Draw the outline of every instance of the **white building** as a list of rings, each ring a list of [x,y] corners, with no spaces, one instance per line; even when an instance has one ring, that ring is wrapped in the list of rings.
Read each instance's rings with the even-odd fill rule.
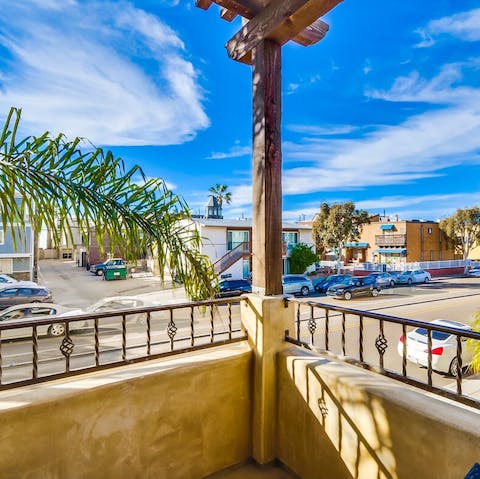
[[[192,228],[196,229],[202,239],[201,246],[201,253],[207,255],[215,267],[215,272],[222,278],[249,278],[251,273],[251,253],[252,219],[223,219],[219,213],[213,217],[194,217],[190,220]],[[300,223],[283,223],[282,227],[283,253],[283,273],[289,273],[289,257],[291,249],[297,242],[312,245],[312,226]]]

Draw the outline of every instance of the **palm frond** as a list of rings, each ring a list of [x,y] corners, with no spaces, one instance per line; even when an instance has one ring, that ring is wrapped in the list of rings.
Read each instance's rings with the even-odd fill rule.
[[[98,148],[85,152],[80,151],[81,138],[70,141],[62,134],[52,138],[47,132],[37,137],[28,137],[20,141],[16,140],[22,110],[12,108],[6,118],[0,137],[0,212],[3,229],[15,224],[26,225],[29,221],[36,232],[45,227],[51,231],[55,242],[59,243],[62,237],[72,238],[72,222],[76,223],[81,233],[86,237],[93,231],[100,246],[107,239],[112,250],[118,247],[130,258],[135,258],[146,250],[158,251],[159,269],[162,275],[169,270],[178,276],[184,284],[188,295],[196,299],[211,297],[213,293],[213,268],[206,257],[198,253],[199,238],[197,234],[184,228],[180,221],[189,215],[187,206],[183,200],[169,191],[162,180],[148,180],[139,165],[127,170],[122,159]],[[143,179],[140,184],[134,180],[139,177]]]

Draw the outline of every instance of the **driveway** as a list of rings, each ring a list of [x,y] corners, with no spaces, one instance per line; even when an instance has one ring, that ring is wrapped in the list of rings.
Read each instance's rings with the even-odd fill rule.
[[[185,301],[186,297],[183,288],[179,287],[172,289],[170,282],[163,284],[158,276],[126,278],[128,279],[107,281],[101,276],[96,276],[85,269],[77,266],[76,262],[69,260],[44,260],[39,262],[39,283],[49,288],[53,293],[53,301],[68,307],[84,308],[103,298],[111,296],[133,296],[146,298],[159,304],[166,304]]]

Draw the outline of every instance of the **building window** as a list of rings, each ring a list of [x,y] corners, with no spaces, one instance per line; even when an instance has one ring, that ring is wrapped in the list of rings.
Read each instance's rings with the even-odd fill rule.
[[[283,232],[282,235],[282,240],[284,243],[291,244],[297,244],[298,242],[298,232]]]
[[[430,250],[430,261],[434,261],[434,255],[435,255],[433,250]]]
[[[429,233],[427,234],[432,234],[432,228],[429,227],[427,231]]]
[[[249,242],[250,232],[246,230],[227,230],[227,250],[231,250],[245,242]]]

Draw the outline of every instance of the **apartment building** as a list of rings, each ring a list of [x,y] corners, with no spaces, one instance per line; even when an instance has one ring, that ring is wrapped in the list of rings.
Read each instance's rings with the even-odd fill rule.
[[[363,226],[362,232],[358,241],[344,244],[343,255],[345,262],[367,262],[392,264],[406,262],[437,261],[458,259],[451,245],[447,242],[436,221],[422,220],[401,220],[377,215],[370,218],[370,223]]]

